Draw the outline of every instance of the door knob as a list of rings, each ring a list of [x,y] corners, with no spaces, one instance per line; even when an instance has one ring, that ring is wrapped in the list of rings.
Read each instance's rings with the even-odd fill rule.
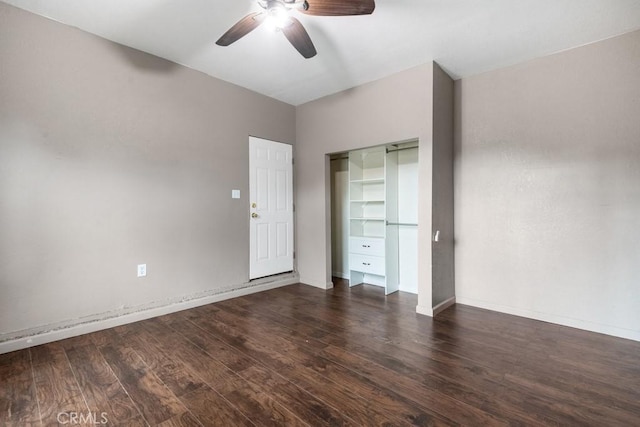
[[[258,216],[258,214],[254,212],[254,213],[251,214],[252,219],[253,218],[257,218]]]

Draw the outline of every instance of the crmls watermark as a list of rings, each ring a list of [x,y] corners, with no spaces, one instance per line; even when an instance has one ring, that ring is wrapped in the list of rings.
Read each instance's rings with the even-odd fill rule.
[[[69,412],[61,412],[57,414],[57,420],[59,424],[66,425],[81,425],[79,424],[88,425],[97,425],[108,424],[108,418],[106,412],[97,413],[99,412],[75,412],[71,411]]]

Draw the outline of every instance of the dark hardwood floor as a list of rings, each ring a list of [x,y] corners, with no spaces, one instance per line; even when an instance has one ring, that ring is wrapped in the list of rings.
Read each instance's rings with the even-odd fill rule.
[[[448,309],[435,320],[415,314],[416,296],[401,292],[385,297],[381,288],[365,285],[349,288],[339,280],[336,288],[327,292],[302,285],[293,285],[8,354],[0,355],[0,425],[126,425],[198,426],[305,425],[390,425],[551,425],[640,426],[640,343],[460,305]]]

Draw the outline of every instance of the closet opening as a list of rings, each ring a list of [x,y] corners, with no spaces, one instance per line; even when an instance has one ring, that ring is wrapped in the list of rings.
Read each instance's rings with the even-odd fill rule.
[[[419,145],[417,139],[390,144],[331,154],[330,160],[331,210],[331,266],[332,276],[349,281],[350,286],[365,284],[383,287],[386,294],[401,291],[418,294],[417,254],[418,242],[418,155]]]

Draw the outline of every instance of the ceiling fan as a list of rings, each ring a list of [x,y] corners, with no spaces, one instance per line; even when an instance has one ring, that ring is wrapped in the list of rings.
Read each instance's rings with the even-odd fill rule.
[[[302,25],[291,13],[294,9],[307,15],[324,16],[335,16],[364,15],[371,14],[375,8],[375,0],[258,0],[258,3],[265,11],[251,13],[247,15],[234,25],[217,40],[216,44],[222,46],[228,46],[244,36],[265,22],[267,22],[276,29],[281,31],[298,52],[305,58],[310,58],[316,55],[316,49],[307,32]]]

